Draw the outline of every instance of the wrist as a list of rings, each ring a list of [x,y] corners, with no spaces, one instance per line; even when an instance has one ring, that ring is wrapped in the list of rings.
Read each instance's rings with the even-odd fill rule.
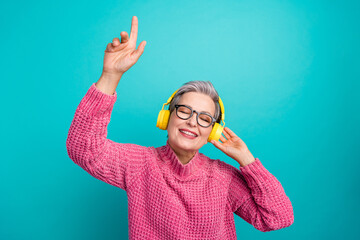
[[[114,73],[103,71],[100,78],[103,82],[111,83],[116,82],[118,83],[120,80],[123,74],[124,73]]]
[[[244,167],[254,162],[255,162],[256,159],[252,156],[252,153],[248,158],[244,159],[238,160],[238,164],[239,163],[241,167]]]
[[[99,79],[96,83],[95,86],[101,91],[109,95],[114,95],[115,92],[118,84],[121,78],[122,74],[112,74],[104,72],[103,72]]]

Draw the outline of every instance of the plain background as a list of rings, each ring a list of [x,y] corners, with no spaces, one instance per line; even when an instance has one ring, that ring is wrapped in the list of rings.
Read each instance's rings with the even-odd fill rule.
[[[277,231],[262,233],[234,214],[238,239],[353,239],[359,236],[360,193],[359,162],[360,158],[359,143],[359,79],[360,5],[358,1],[242,1],[236,0],[214,1],[63,1],[7,1],[0,4],[1,44],[1,102],[0,239],[124,239],[128,237],[127,199],[126,192],[93,178],[69,159],[65,145],[68,131],[77,106],[89,88],[101,75],[104,52],[107,44],[122,31],[130,31],[131,19],[135,14],[139,20],[138,44],[144,40],[148,41],[144,53],[138,62],[123,77],[117,89],[118,96],[108,128],[108,137],[112,141],[158,147],[166,144],[166,132],[156,128],[157,114],[168,97],[185,82],[193,80],[210,80],[218,91],[225,105],[225,122],[247,145],[254,156],[259,158],[263,164],[282,184],[294,207],[295,221],[292,226]],[[239,168],[239,164],[209,144],[199,151]]]

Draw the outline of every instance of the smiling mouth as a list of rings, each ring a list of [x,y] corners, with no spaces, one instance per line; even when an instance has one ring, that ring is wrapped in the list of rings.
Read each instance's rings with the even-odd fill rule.
[[[180,132],[189,136],[193,137],[197,137],[198,135],[194,133],[181,129],[179,129]]]

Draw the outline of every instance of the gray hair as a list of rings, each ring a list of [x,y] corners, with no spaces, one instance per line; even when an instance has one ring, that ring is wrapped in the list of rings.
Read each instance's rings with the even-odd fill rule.
[[[174,96],[170,103],[169,109],[171,114],[175,110],[175,105],[179,102],[182,95],[189,92],[193,92],[202,93],[207,95],[214,101],[215,105],[215,114],[214,118],[216,119],[216,122],[220,123],[221,118],[219,102],[219,95],[210,81],[191,81],[182,85],[178,90]]]

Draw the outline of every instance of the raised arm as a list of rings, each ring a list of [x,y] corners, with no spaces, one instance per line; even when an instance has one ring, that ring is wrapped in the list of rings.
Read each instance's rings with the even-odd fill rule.
[[[149,153],[149,148],[144,147],[133,144],[120,144],[107,139],[107,127],[109,123],[112,110],[117,97],[116,88],[123,73],[136,63],[143,51],[145,45],[144,41],[136,51],[137,18],[133,17],[130,41],[126,32],[121,32],[122,38],[121,44],[118,38],[114,38],[113,43],[109,43],[105,51],[104,64],[102,75],[97,83],[93,83],[81,101],[77,108],[69,130],[66,145],[69,157],[78,165],[94,177],[105,182],[123,189],[127,191],[134,177],[142,168],[146,158]]]

